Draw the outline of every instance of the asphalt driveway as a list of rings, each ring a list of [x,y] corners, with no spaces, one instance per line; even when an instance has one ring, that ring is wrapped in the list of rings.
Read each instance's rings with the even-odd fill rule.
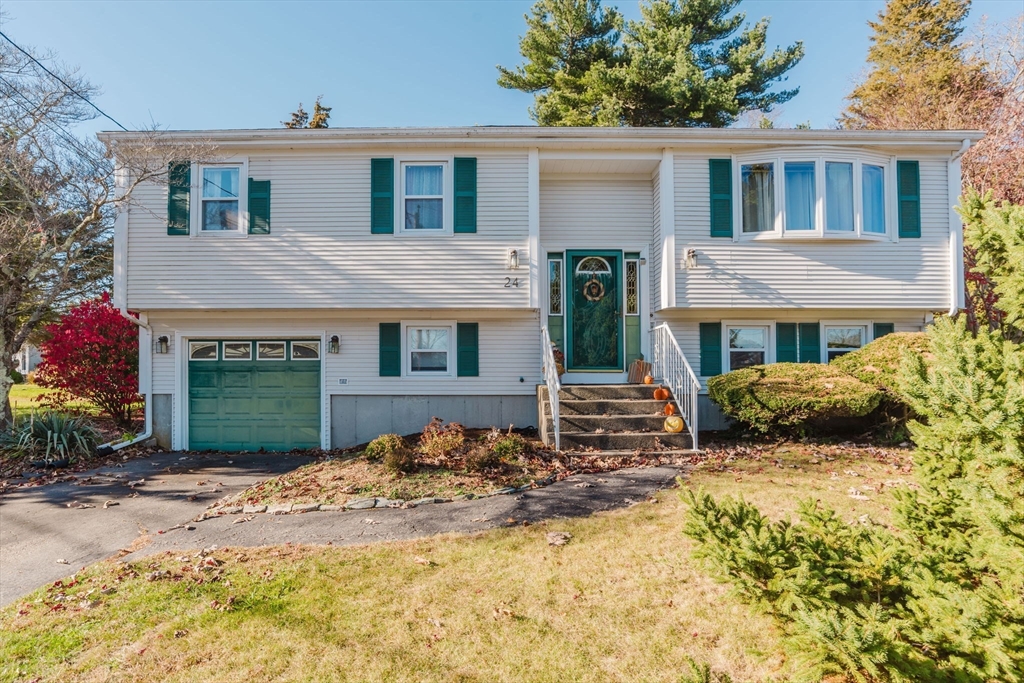
[[[610,473],[578,475],[542,488],[516,494],[401,509],[378,509],[281,515],[227,515],[188,524],[216,500],[279,473],[289,471],[310,461],[308,457],[286,454],[206,455],[167,453],[125,463],[123,467],[105,468],[78,474],[75,481],[17,490],[0,497],[0,605],[8,604],[40,586],[64,577],[91,563],[118,554],[137,558],[160,551],[220,546],[253,546],[292,543],[345,545],[415,538],[449,532],[468,532],[559,517],[574,517],[633,504],[672,484],[681,471],[674,467],[625,469]]]

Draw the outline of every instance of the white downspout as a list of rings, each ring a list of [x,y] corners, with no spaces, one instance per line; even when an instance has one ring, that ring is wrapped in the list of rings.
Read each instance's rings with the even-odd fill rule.
[[[950,231],[950,307],[947,315],[954,316],[965,306],[964,295],[965,284],[964,279],[963,246],[963,225],[959,215],[956,210],[954,201],[959,197],[962,191],[961,157],[969,150],[972,144],[970,139],[964,139],[959,150],[952,155],[947,164],[948,191]]]
[[[138,319],[127,312],[127,256],[128,208],[119,207],[114,227],[114,292],[113,301],[121,316],[139,327],[139,392],[144,398],[144,428],[142,433],[130,440],[110,442],[97,447],[96,455],[108,455],[121,449],[151,438],[153,430],[152,417],[152,330],[144,313]],[[127,179],[127,171],[120,167],[115,173],[115,193],[120,198],[123,194]]]

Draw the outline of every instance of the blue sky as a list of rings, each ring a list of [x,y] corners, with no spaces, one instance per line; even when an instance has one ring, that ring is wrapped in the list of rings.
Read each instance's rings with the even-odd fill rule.
[[[64,63],[77,67],[104,92],[95,102],[128,128],[154,124],[173,129],[278,127],[301,100],[309,110],[318,93],[333,108],[331,126],[429,126],[530,124],[527,109],[533,97],[496,86],[496,65],[519,64],[518,43],[531,0],[378,0],[370,2],[133,2],[0,0],[4,31],[16,41],[39,52],[53,50]],[[807,56],[790,72],[787,87],[798,85],[802,92],[782,108],[777,121],[781,126],[810,121],[814,128],[829,127],[843,107],[843,98],[864,68],[869,32],[867,24],[885,4],[880,0],[746,0],[741,6],[749,21],[771,16],[770,46],[804,40]],[[1024,11],[1023,0],[975,0],[970,25],[987,15],[990,22],[1004,21]],[[639,17],[636,0],[606,1],[631,18]],[[113,127],[102,119],[83,127],[84,133]]]

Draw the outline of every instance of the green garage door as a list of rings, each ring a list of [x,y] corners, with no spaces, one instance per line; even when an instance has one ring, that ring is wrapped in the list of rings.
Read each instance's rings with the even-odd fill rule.
[[[320,446],[321,399],[320,378],[320,341],[234,341],[189,341],[188,380],[188,416],[189,446],[190,450],[254,451],[263,448],[269,452]]]

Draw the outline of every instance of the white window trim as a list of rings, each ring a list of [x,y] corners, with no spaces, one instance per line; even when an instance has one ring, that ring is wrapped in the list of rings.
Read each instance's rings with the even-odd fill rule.
[[[423,378],[456,379],[457,329],[457,323],[453,320],[411,320],[413,321],[401,321],[402,377],[409,378]],[[440,329],[446,328],[449,330],[448,367],[445,373],[424,371],[414,372],[411,368],[411,349],[408,340],[408,330],[417,328]]]
[[[395,199],[394,214],[397,218],[398,228],[394,233],[394,237],[427,237],[452,236],[454,232],[454,156],[420,155],[395,157],[396,173],[394,193]],[[443,228],[439,230],[407,230],[405,216],[405,174],[404,169],[407,164],[443,164]]]
[[[733,211],[734,241],[812,240],[871,241],[897,241],[897,208],[895,180],[896,172],[896,157],[860,152],[822,148],[809,148],[805,150],[793,149],[745,155],[733,155]],[[743,232],[742,195],[742,167],[747,165],[773,163],[775,211],[772,231]],[[815,230],[785,230],[785,162],[802,162],[815,163]],[[825,162],[853,163],[854,231],[827,230]],[[880,166],[884,169],[885,215],[885,233],[864,232],[863,227],[863,168],[864,164]]]
[[[248,158],[231,158],[214,162],[204,163],[193,163],[191,167],[190,208],[190,237],[195,238],[244,238],[248,237],[249,216],[248,211]],[[202,231],[202,169],[214,167],[239,167],[239,229],[235,231]]]
[[[298,339],[296,340],[291,340],[287,348],[287,358],[289,361],[304,362],[319,361],[322,354],[321,344],[319,340],[309,339]],[[315,344],[317,349],[317,356],[314,358],[296,358],[294,354],[294,348],[296,343],[301,344]]]
[[[776,360],[776,320],[721,320],[722,336],[722,364],[723,372],[729,372],[731,367],[730,361],[729,336],[728,332],[730,328],[747,327],[754,327],[767,328],[768,332],[767,345],[765,352],[765,365],[774,364]]]
[[[255,350],[252,341],[238,340],[239,341],[230,340],[219,342],[220,346],[220,352],[222,360],[230,362],[251,362],[254,358]],[[241,344],[244,343],[248,343],[250,348],[249,358],[229,358],[225,351],[225,346],[228,344]]]
[[[821,356],[821,363],[828,364],[827,333],[827,328],[846,327],[860,327],[864,328],[864,343],[861,348],[873,341],[872,337],[873,331],[873,321],[869,320],[819,320],[820,337],[819,341]]]
[[[216,341],[189,341],[187,349],[187,361],[192,362],[214,362],[221,359],[221,354],[220,343]],[[212,344],[216,348],[215,358],[193,358],[192,355],[194,345],[201,346]]]
[[[254,358],[256,361],[267,362],[279,362],[288,360],[288,347],[287,340],[273,339],[269,340],[265,339],[263,340],[256,340],[255,345],[255,354]],[[259,358],[259,344],[282,344],[284,347],[284,355],[280,358]]]

